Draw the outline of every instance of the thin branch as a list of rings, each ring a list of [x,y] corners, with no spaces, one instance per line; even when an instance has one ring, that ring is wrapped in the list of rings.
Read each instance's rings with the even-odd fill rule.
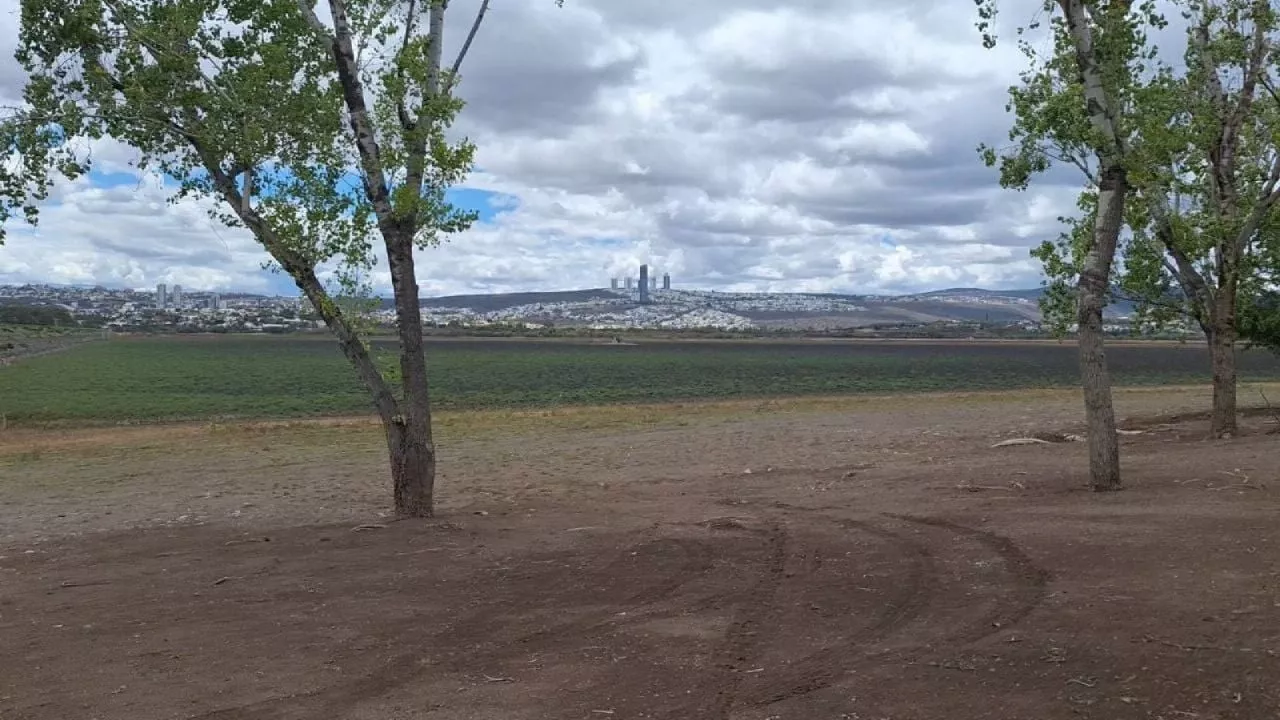
[[[411,39],[416,17],[416,0],[409,0],[401,46],[400,55],[406,53]],[[404,98],[400,97],[396,102],[397,115],[402,128],[407,132],[412,131],[416,126],[416,121],[409,114]],[[398,63],[397,75],[403,78],[403,65]]]
[[[475,38],[489,6],[489,0],[483,0],[463,45],[453,63],[450,70],[450,82],[455,83],[463,61],[470,48],[472,43]]]
[[[1233,128],[1238,133],[1244,119],[1249,116],[1253,103],[1257,85],[1264,80],[1265,61],[1270,53],[1270,43],[1267,33],[1267,23],[1263,22],[1263,17],[1270,12],[1269,0],[1255,0],[1253,7],[1254,30],[1252,40],[1253,44],[1249,57],[1239,101],[1235,108],[1228,126]]]
[[[1269,78],[1264,75],[1260,80],[1260,84],[1268,93],[1277,106],[1280,106],[1280,97]]]
[[[1224,195],[1228,192],[1226,170],[1233,164],[1232,153],[1234,148],[1233,133],[1228,124],[1225,93],[1215,64],[1209,49],[1211,40],[1210,25],[1211,21],[1208,14],[1203,14],[1200,21],[1190,35],[1189,44],[1199,53],[1200,69],[1204,76],[1203,85],[1217,119],[1223,126],[1213,146],[1209,150],[1209,158],[1212,171],[1208,174],[1211,194],[1215,206],[1220,209],[1224,206]]]

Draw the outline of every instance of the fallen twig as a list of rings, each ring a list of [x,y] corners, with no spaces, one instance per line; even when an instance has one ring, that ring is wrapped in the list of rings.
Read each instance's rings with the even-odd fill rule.
[[[60,583],[60,588],[72,588],[110,584],[110,580],[91,580],[89,581],[64,581]]]
[[[1013,438],[998,442],[990,447],[997,448],[1027,445],[1048,445],[1053,444],[1048,441],[1037,438],[1025,437]]]
[[[1207,487],[1206,490],[1219,491],[1229,489],[1250,489],[1260,491],[1266,489],[1262,486],[1256,485],[1246,481],[1246,482],[1228,485]]]
[[[1096,680],[1094,681],[1089,681],[1081,677],[1075,677],[1068,680],[1068,684],[1077,684],[1089,688],[1094,688],[1097,684]]]
[[[225,546],[230,546],[249,543],[264,542],[271,542],[269,537],[253,538],[246,538],[230,540],[224,543]]]
[[[388,526],[385,524],[380,524],[373,523],[369,524],[364,524],[353,527],[352,530],[354,532],[378,529],[384,529]]]
[[[234,579],[229,576],[224,576],[219,578],[212,583],[213,586],[218,586],[228,581]]]
[[[510,677],[497,677],[484,674],[483,677],[487,682],[495,683],[508,682],[514,682],[514,679]]]

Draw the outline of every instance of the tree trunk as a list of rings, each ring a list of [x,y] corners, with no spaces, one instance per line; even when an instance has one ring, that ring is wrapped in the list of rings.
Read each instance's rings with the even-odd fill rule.
[[[1215,438],[1229,438],[1238,433],[1236,393],[1237,395],[1237,377],[1235,351],[1235,327],[1219,327],[1214,329],[1209,338],[1209,347],[1212,364],[1213,408],[1211,424],[1211,435]]]
[[[391,449],[395,491],[396,513],[401,516],[423,517],[432,516],[436,459],[432,428],[431,408],[419,294],[413,254],[413,234],[403,227],[394,233],[383,230],[395,301],[400,349],[401,380],[404,392],[403,413],[395,441]],[[407,448],[407,465],[396,465],[396,447]]]
[[[1078,284],[1078,328],[1079,354],[1089,449],[1091,486],[1096,491],[1118,490],[1122,487],[1119,463],[1119,450],[1110,379],[1104,348],[1103,311],[1109,286],[1111,268],[1123,219],[1124,200],[1128,189],[1124,167],[1116,166],[1107,169],[1101,178],[1093,239],[1080,273]]]
[[[429,428],[425,433],[421,426],[415,427],[410,423],[400,420],[386,425],[386,430],[394,492],[394,504],[397,515],[403,517],[431,517],[434,511],[434,483],[436,460],[434,449],[426,439],[430,435]]]

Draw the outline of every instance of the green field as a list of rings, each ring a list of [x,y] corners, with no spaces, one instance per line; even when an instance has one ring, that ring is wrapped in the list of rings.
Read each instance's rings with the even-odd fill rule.
[[[1075,349],[1070,343],[984,343],[652,342],[633,345],[590,345],[559,342],[462,340],[431,342],[429,359],[438,409],[500,408],[740,397],[1065,387],[1078,383]],[[0,368],[0,412],[10,426],[52,423],[143,422],[186,419],[295,417],[371,413],[366,393],[330,339],[314,337],[180,337],[112,338]],[[1140,385],[1207,382],[1208,363],[1202,346],[1136,345],[1113,346],[1108,352],[1117,384]],[[1241,381],[1280,380],[1280,361],[1261,350],[1241,353]]]

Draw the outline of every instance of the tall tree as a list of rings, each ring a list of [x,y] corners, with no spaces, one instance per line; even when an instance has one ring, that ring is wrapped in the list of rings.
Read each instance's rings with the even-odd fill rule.
[[[1141,110],[1146,162],[1137,186],[1138,206],[1130,223],[1135,233],[1125,252],[1124,273],[1119,285],[1139,304],[1140,318],[1155,325],[1177,318],[1194,320],[1205,334],[1212,362],[1213,400],[1211,431],[1215,437],[1229,437],[1237,432],[1235,355],[1241,303],[1251,307],[1275,269],[1275,234],[1267,231],[1280,198],[1280,100],[1275,88],[1277,14],[1269,0],[1194,0],[1185,2],[1189,24],[1185,72],[1177,78],[1167,77]]]
[[[0,170],[0,220],[19,213],[33,223],[57,176],[76,178],[93,167],[86,140],[110,137],[138,150],[141,166],[176,180],[178,197],[205,198],[215,221],[248,230],[314,306],[367,388],[385,428],[397,514],[404,516],[432,515],[436,457],[414,252],[472,224],[476,215],[455,208],[446,200],[446,190],[463,179],[472,165],[473,145],[448,139],[446,133],[462,104],[452,93],[462,62],[488,8],[484,0],[457,57],[444,64],[445,0],[326,0],[323,20],[311,0],[22,0],[20,39],[16,56],[30,75],[24,106],[4,123],[4,142],[18,160]],[[399,371],[381,372],[359,328],[322,281],[326,268],[340,267],[339,278],[356,277],[376,264],[379,240],[390,271],[399,336]]]
[[[1052,242],[1037,249],[1036,255],[1045,261],[1054,283],[1049,294],[1050,301],[1067,299],[1066,284],[1074,277],[1074,300],[1088,440],[1092,488],[1099,491],[1119,489],[1122,485],[1111,383],[1104,348],[1103,310],[1109,298],[1111,273],[1130,192],[1132,108],[1155,49],[1148,40],[1146,28],[1164,26],[1152,0],[1134,5],[1133,0],[1045,0],[1041,9],[1050,16],[1051,53],[1042,56],[1025,36],[1018,45],[1032,66],[1022,76],[1022,86],[1010,88],[1010,108],[1017,115],[1009,136],[1015,146],[1006,154],[985,146],[978,149],[989,166],[999,165],[1002,187],[1026,190],[1033,175],[1049,169],[1054,161],[1067,162],[1081,169],[1088,187],[1080,202],[1086,218],[1070,222],[1058,245],[1068,251],[1061,256]],[[994,46],[995,0],[977,0],[985,45]]]

